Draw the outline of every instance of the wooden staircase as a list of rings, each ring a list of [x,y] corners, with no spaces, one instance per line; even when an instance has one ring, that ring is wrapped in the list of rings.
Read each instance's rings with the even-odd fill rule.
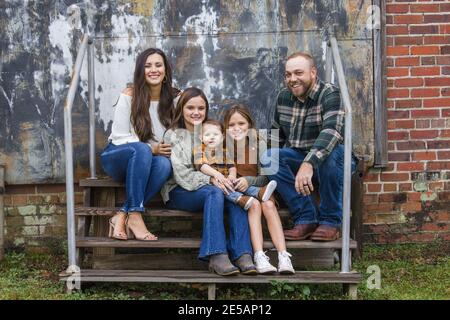
[[[160,198],[152,200],[143,216],[150,230],[159,236],[159,241],[117,240],[108,238],[108,219],[115,214],[124,197],[124,185],[107,179],[88,179],[80,180],[80,186],[84,188],[84,206],[75,208],[77,265],[81,268],[79,278],[80,282],[135,282],[182,283],[208,283],[208,299],[215,299],[216,283],[268,283],[272,280],[283,281],[290,283],[343,283],[344,292],[356,299],[356,286],[362,278],[358,272],[342,273],[335,271],[298,271],[307,268],[329,268],[335,266],[337,254],[342,247],[341,239],[332,242],[286,241],[288,251],[293,254],[293,263],[297,274],[290,276],[275,275],[265,276],[244,276],[222,277],[208,272],[206,263],[200,262],[197,258],[200,245],[202,214],[165,209]],[[360,203],[362,180],[361,170],[356,172],[353,177],[352,226],[352,237],[357,239],[361,231],[361,208]],[[277,262],[276,252],[271,241],[266,240],[263,245],[272,261]],[[290,215],[286,208],[281,208],[279,212],[285,228],[288,224]],[[358,255],[361,249],[361,243],[351,239],[350,248],[354,254]],[[65,271],[60,274],[60,281],[65,281],[74,275]],[[170,230],[170,226],[181,222],[184,230]],[[270,239],[266,229],[264,239]]]
[[[362,223],[362,204],[364,164],[362,160],[356,172],[350,179],[350,164],[352,140],[352,107],[336,39],[331,28],[327,34],[326,67],[326,81],[330,82],[334,64],[346,114],[345,121],[345,154],[344,158],[343,223],[344,241],[324,243],[306,241],[298,242],[288,242],[289,251],[294,255],[293,260],[296,270],[305,266],[330,267],[334,265],[336,251],[342,250],[341,273],[334,271],[325,272],[299,271],[293,276],[250,276],[222,277],[205,272],[205,266],[196,259],[201,233],[201,214],[166,210],[161,205],[161,200],[150,203],[150,211],[145,214],[145,218],[150,218],[150,230],[159,236],[159,240],[154,242],[118,241],[108,239],[108,218],[114,214],[116,206],[123,202],[123,186],[108,179],[81,180],[79,185],[85,188],[84,197],[84,208],[78,208],[75,215],[74,198],[73,146],[72,129],[72,108],[78,87],[84,56],[87,56],[89,107],[89,158],[91,178],[96,176],[95,128],[94,43],[88,33],[84,33],[77,54],[72,74],[71,81],[64,107],[64,126],[66,181],[68,254],[69,268],[60,274],[60,279],[68,282],[75,274],[82,282],[97,281],[143,282],[201,282],[209,284],[208,298],[215,299],[215,283],[266,283],[272,279],[294,283],[343,283],[345,290],[352,298],[356,298],[356,286],[360,279],[359,273],[350,271],[351,252],[361,255]],[[170,234],[170,221],[161,231],[152,223],[156,219],[169,219],[175,221],[179,219],[187,219],[192,222],[191,226],[182,230],[183,235],[190,233],[188,238],[180,238],[180,232]],[[288,217],[286,210],[281,210],[280,214],[284,220]],[[263,245],[268,249],[273,245],[267,240]],[[349,236],[357,240],[348,242]],[[350,222],[350,206],[352,214]],[[349,202],[351,192],[351,206]]]

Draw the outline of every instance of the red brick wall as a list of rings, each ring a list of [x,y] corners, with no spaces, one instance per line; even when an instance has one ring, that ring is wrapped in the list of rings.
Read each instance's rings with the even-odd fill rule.
[[[365,180],[366,240],[376,242],[415,242],[428,241],[439,238],[450,240],[449,222],[450,194],[450,3],[446,1],[388,1],[386,7],[387,75],[388,141],[388,168],[380,170],[371,169]]]

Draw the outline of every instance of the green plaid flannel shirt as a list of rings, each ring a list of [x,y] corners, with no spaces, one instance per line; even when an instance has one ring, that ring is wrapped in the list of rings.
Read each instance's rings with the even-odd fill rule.
[[[279,135],[278,139],[272,135],[272,139],[278,140],[280,146],[296,148],[308,153],[304,160],[310,163],[316,168],[333,150],[338,143],[343,143],[344,121],[345,112],[343,104],[341,104],[340,92],[338,88],[332,84],[323,82],[317,77],[316,83],[310,89],[304,102],[299,101],[287,88],[282,89],[278,95],[277,102],[272,129],[279,129]]]

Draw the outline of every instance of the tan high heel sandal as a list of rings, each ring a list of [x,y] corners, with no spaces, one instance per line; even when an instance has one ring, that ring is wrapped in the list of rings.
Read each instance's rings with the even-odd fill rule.
[[[115,234],[114,235],[115,225],[115,221],[113,221],[113,218],[116,216],[114,216],[109,219],[109,237],[115,239],[122,240],[126,240],[128,239],[128,235],[126,230],[124,235],[122,235],[122,232]],[[125,222],[125,227],[127,224],[128,216],[127,215]]]
[[[157,241],[158,239],[159,238],[150,232],[148,230],[147,233],[145,233],[143,237],[137,237],[135,233],[129,225],[128,222],[129,219],[127,219],[126,224],[126,230],[128,237],[128,239],[134,239],[144,241]],[[142,221],[144,224],[145,225],[144,221]],[[128,216],[129,217],[131,214],[128,215]]]

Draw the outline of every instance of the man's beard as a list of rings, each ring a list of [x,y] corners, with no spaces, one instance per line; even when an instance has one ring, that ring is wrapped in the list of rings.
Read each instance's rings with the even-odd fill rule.
[[[313,81],[312,77],[308,82],[302,81],[298,81],[290,83],[289,84],[289,89],[293,95],[297,97],[298,98],[305,98],[306,95],[309,90],[310,89],[313,82],[312,79]],[[293,88],[291,87],[296,85],[300,85],[302,87]],[[301,88],[302,89],[299,93],[297,90]]]

